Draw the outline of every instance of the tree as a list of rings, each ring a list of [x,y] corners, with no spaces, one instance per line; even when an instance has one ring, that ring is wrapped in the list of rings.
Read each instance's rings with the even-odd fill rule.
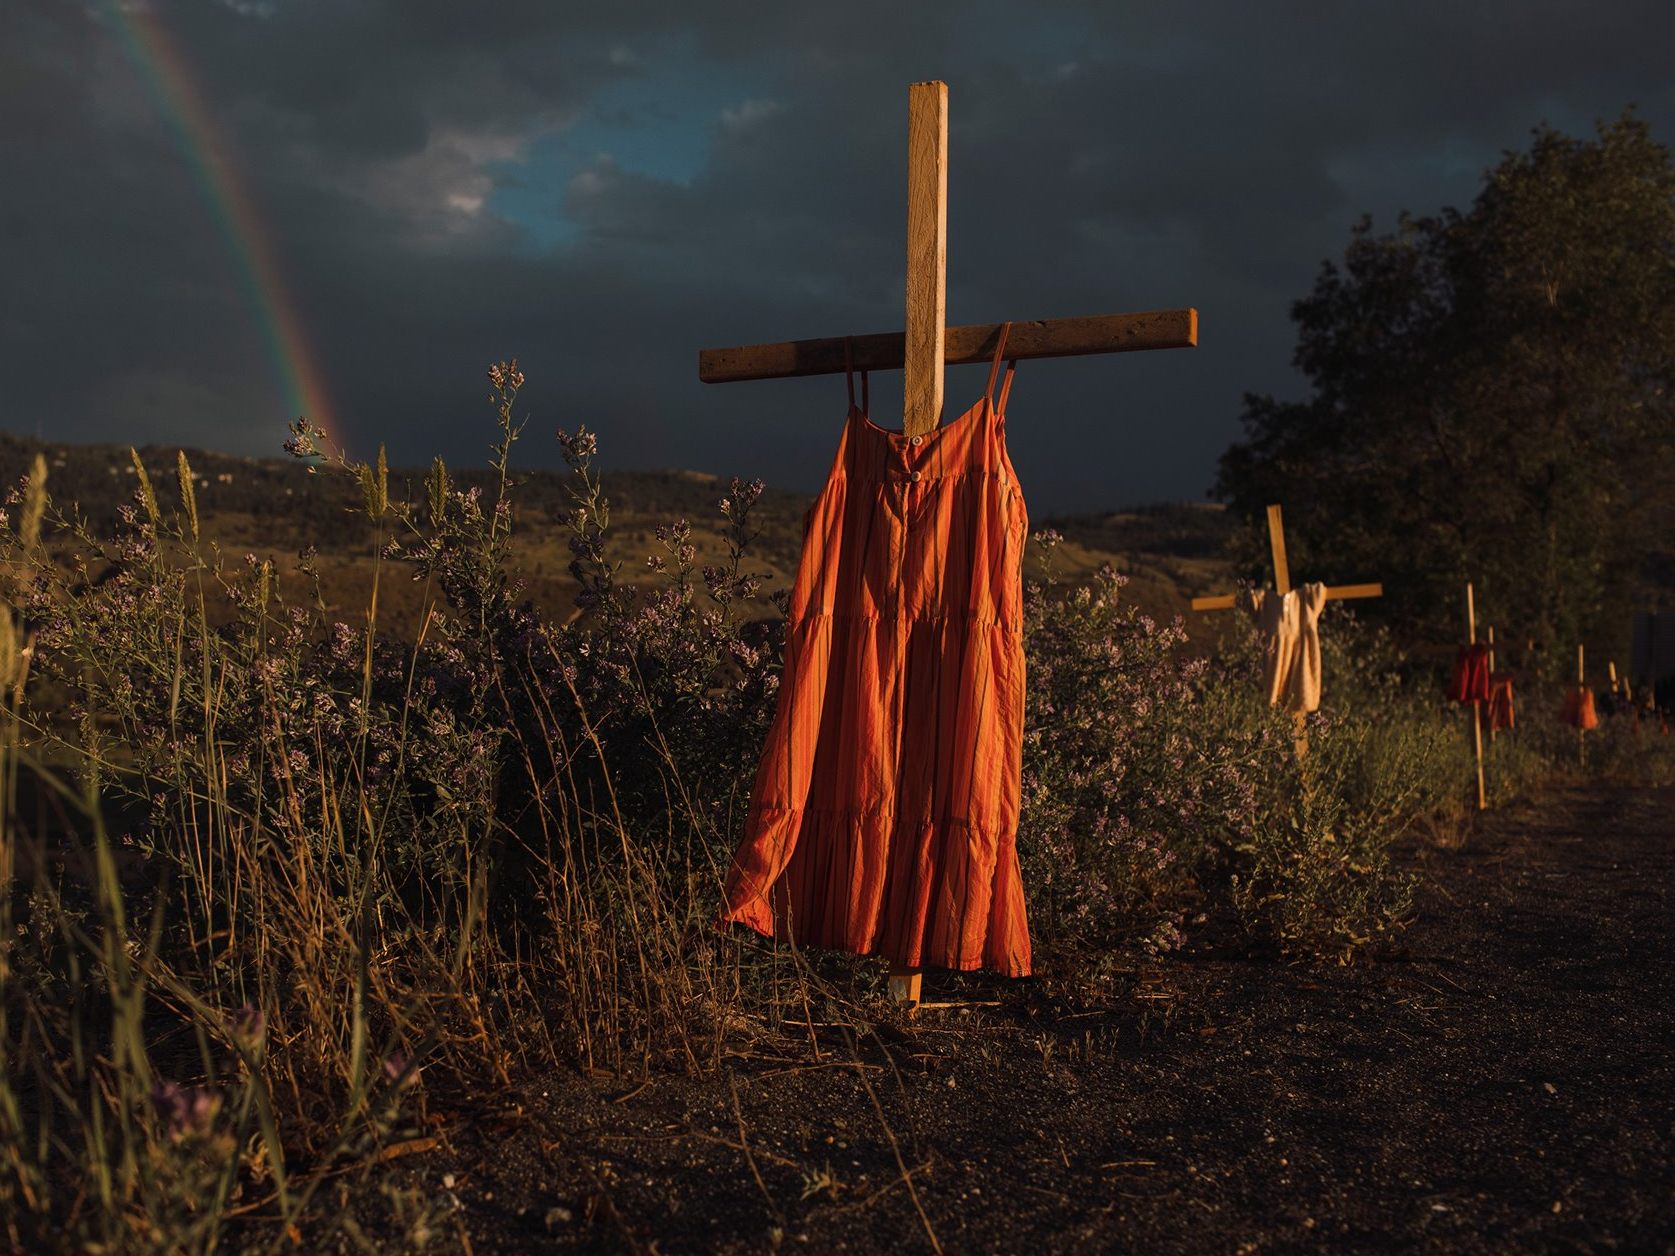
[[[1314,396],[1300,403],[1247,394],[1242,419],[1247,436],[1223,455],[1215,492],[1252,518],[1267,501],[1283,501],[1297,568],[1334,580],[1381,576],[1388,592],[1381,611],[1444,639],[1459,632],[1461,584],[1475,580],[1481,605],[1516,638],[1534,640],[1556,661],[1587,635],[1615,647],[1654,570],[1667,570],[1675,512],[1675,449],[1671,386],[1675,368],[1675,165],[1630,111],[1582,141],[1541,126],[1527,152],[1510,153],[1490,172],[1472,208],[1419,219],[1403,213],[1392,233],[1376,236],[1367,218],[1355,226],[1341,265],[1325,262],[1311,294],[1292,306],[1299,337],[1294,362],[1311,380]]]

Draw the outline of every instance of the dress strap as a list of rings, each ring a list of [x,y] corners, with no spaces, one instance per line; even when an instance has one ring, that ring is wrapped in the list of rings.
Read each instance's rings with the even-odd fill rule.
[[[1009,359],[1002,381],[998,398],[994,404],[994,409],[997,414],[1004,416],[1006,409],[1007,401],[1015,373],[1016,359]]]
[[[844,344],[845,368],[849,407],[853,410],[855,406],[855,397],[852,338],[845,336]],[[869,372],[864,368],[861,372],[861,413],[870,417],[870,401]]]
[[[1009,321],[1002,324],[1000,330],[988,380],[985,396],[989,400],[991,410],[995,408],[994,390],[999,373],[1011,324]]]

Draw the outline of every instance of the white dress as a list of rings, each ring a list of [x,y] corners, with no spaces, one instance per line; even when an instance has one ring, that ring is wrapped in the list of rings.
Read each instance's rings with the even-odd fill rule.
[[[1326,600],[1326,586],[1319,582],[1306,584],[1283,595],[1266,590],[1246,590],[1239,602],[1250,616],[1265,649],[1265,681],[1270,705],[1283,707],[1294,715],[1314,711],[1319,707],[1321,692],[1321,660],[1318,621]]]

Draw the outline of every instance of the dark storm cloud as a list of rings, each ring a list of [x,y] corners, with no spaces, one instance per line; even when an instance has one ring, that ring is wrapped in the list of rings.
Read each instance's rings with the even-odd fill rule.
[[[1015,393],[1012,444],[1037,512],[1199,494],[1232,437],[1242,390],[1296,391],[1286,310],[1364,210],[1382,219],[1471,199],[1484,169],[1544,118],[1576,132],[1636,101],[1662,140],[1675,136],[1675,92],[1663,63],[1675,26],[1667,4],[1371,5],[845,5],[226,3],[154,3],[233,143],[359,453],[385,440],[398,461],[479,457],[488,439],[479,373],[491,358],[517,352],[531,376],[528,460],[550,461],[550,427],[588,422],[618,466],[685,465],[811,487],[827,467],[843,390],[833,379],[704,388],[694,378],[700,346],[900,326],[905,84],[933,76],[951,82],[950,319],[959,322],[1197,304],[1204,340],[1198,351],[1024,364]],[[288,415],[246,294],[181,147],[112,34],[112,9],[40,0],[0,11],[0,343],[10,427],[86,439],[176,440],[271,452]],[[970,403],[982,372],[962,368],[947,383],[951,410]],[[551,144],[598,135],[602,147],[556,168]],[[899,406],[899,380],[879,380],[875,410]]]

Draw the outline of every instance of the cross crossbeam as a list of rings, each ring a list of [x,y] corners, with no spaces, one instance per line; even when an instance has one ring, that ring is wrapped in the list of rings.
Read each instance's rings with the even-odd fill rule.
[[[1380,582],[1327,587],[1326,600],[1346,600],[1381,597],[1383,591]],[[1234,608],[1237,604],[1237,595],[1216,595],[1194,598],[1191,602],[1191,609],[1198,611],[1225,610]]]
[[[1196,347],[1198,333],[1196,308],[1099,315],[1011,323],[1006,344],[1006,357],[1018,360]],[[853,369],[875,371],[902,369],[905,364],[905,331],[843,336],[700,350],[699,379],[707,384],[843,373],[846,369],[846,346]],[[1002,324],[985,323],[946,328],[943,365],[984,364],[992,357]]]

